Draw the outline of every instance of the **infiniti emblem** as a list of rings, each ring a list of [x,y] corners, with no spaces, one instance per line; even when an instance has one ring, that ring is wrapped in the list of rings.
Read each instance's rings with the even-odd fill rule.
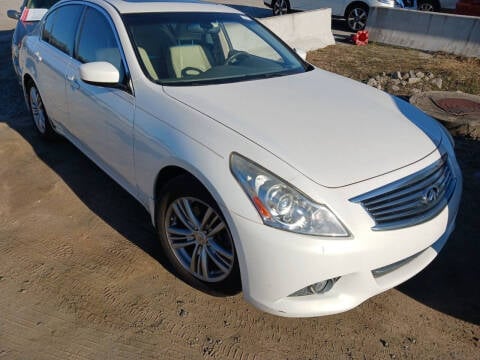
[[[426,205],[428,205],[436,201],[439,195],[439,188],[435,185],[434,185],[425,190],[422,197],[422,202]]]

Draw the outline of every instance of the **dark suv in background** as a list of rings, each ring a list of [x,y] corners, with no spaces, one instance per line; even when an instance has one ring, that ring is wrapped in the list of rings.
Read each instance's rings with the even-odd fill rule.
[[[15,71],[19,77],[19,68],[18,59],[19,47],[21,46],[21,42],[24,36],[32,31],[36,24],[38,23],[49,8],[60,0],[24,0],[19,10],[8,10],[7,16],[18,21],[12,38],[12,60]]]

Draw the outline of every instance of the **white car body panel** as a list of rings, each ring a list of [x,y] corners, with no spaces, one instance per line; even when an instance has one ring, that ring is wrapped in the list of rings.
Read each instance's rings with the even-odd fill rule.
[[[164,87],[149,80],[141,70],[118,11],[101,0],[91,0],[103,6],[115,26],[131,76],[132,93],[81,83],[76,60],[59,60],[48,51],[42,49],[40,62],[36,53],[38,41],[34,34],[27,38],[20,54],[22,76],[30,76],[38,86],[48,108],[57,109],[54,121],[56,128],[145,206],[155,222],[155,185],[159,172],[169,166],[180,167],[194,175],[209,191],[220,207],[232,233],[240,267],[243,293],[246,299],[265,311],[282,316],[316,316],[346,311],[372,296],[395,286],[416,274],[432,261],[454,228],[462,189],[462,177],[448,138],[433,121],[409,105],[359,83],[319,70],[277,78],[227,84],[192,87]],[[253,160],[306,194],[314,201],[327,205],[352,234],[342,239],[295,234],[264,225],[257,211],[230,171],[230,157],[233,151]],[[444,152],[448,154],[452,172],[457,180],[457,185],[448,205],[434,218],[421,224],[391,231],[371,231],[374,221],[362,207],[350,199],[417,172],[437,161]],[[179,3],[140,3],[109,0],[122,12],[187,11],[237,11],[218,5]],[[313,283],[335,277],[341,277],[329,293],[302,297],[288,297],[294,292]],[[380,278],[373,278],[372,270],[397,262],[416,254],[420,254],[407,264]],[[68,61],[63,80],[40,70],[47,55],[46,63]],[[67,81],[66,96],[55,100],[55,94],[61,94]],[[67,78],[77,80],[79,87],[73,86]]]
[[[306,73],[260,81],[253,81],[230,84],[196,87],[165,87],[165,92],[240,133],[279,157],[308,177],[325,187],[340,187],[383,174],[411,164],[426,156],[437,148],[441,135],[438,131],[430,128],[429,135],[416,131],[413,123],[406,121],[406,115],[414,115],[428,123],[427,116],[419,111],[412,114],[409,106],[404,106],[401,101],[364,85],[321,70],[317,70]],[[394,136],[384,137],[391,127],[396,128]],[[320,124],[322,131],[314,131]],[[284,126],[294,121],[295,126]],[[328,88],[329,97],[323,95]],[[284,106],[288,102],[296,106]],[[285,146],[294,143],[298,146]],[[341,108],[341,116],[337,116]]]

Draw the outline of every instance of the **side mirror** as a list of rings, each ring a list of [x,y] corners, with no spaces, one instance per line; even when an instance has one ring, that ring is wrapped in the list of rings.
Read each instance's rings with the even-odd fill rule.
[[[303,60],[306,61],[307,56],[307,52],[306,51],[301,49],[297,49],[295,48],[294,50],[299,57]]]
[[[12,19],[17,20],[20,18],[21,14],[16,10],[8,10],[7,12],[7,16]]]
[[[93,62],[82,64],[79,68],[80,77],[84,82],[95,85],[105,86],[109,86],[114,85],[119,83],[120,75],[118,70],[110,63],[102,61]]]

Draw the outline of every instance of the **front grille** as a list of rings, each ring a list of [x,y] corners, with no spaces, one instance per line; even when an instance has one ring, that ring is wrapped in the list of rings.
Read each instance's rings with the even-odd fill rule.
[[[423,170],[387,185],[349,200],[361,204],[376,223],[372,230],[391,230],[411,226],[428,221],[440,213],[447,204],[454,190],[456,182],[449,165],[446,153],[436,162]]]

